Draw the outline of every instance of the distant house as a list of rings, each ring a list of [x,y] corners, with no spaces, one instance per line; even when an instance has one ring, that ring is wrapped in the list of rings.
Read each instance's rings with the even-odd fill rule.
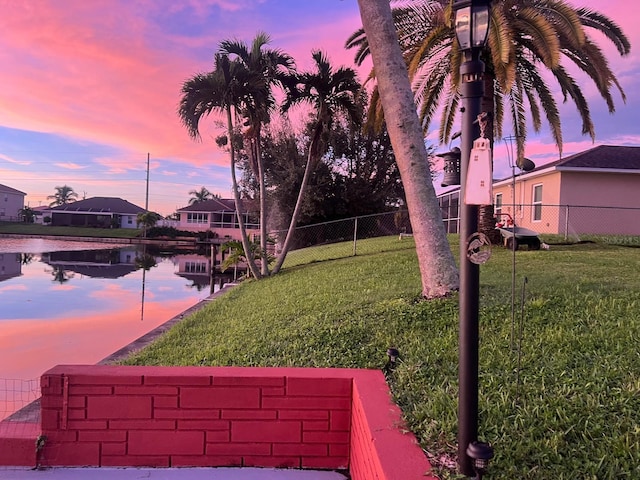
[[[0,282],[14,278],[22,275],[21,269],[22,265],[21,259],[19,253],[0,253]]]
[[[44,224],[43,219],[45,215],[45,212],[49,210],[51,208],[47,206],[38,206],[36,207],[32,207],[32,208],[34,215],[34,223],[39,224]]]
[[[93,197],[50,208],[42,214],[51,218],[50,225],[59,226],[66,226],[112,228],[137,228],[136,216],[140,213],[144,213],[145,209],[120,198],[108,197]]]
[[[493,183],[494,209],[497,215],[507,214],[513,217],[517,225],[543,233],[567,235],[585,234],[640,235],[640,147],[602,145],[519,174]],[[438,195],[447,231],[451,233],[458,233],[460,193],[458,188]]]
[[[26,193],[2,184],[0,184],[0,221],[21,221],[20,211],[24,206],[24,200]]]
[[[197,202],[189,206],[178,209],[179,219],[178,229],[192,231],[205,231],[209,230],[215,233],[219,238],[240,239],[240,232],[235,209],[235,201],[232,199],[213,199],[201,202]],[[246,210],[243,214],[243,219],[249,235],[259,235],[259,225],[251,215]]]

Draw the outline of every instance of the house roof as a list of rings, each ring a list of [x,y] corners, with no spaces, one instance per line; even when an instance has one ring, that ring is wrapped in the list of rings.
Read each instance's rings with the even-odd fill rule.
[[[216,198],[200,202],[196,202],[189,206],[178,209],[179,212],[235,212],[235,201],[232,199],[214,199]]]
[[[22,195],[27,195],[26,193],[13,188],[2,184],[0,184],[0,192],[4,193],[8,193]]]
[[[552,162],[541,165],[530,171],[526,172],[516,172],[516,178],[528,178],[552,171],[581,171],[595,173],[599,172],[616,173],[627,172],[636,174],[640,172],[640,146],[619,146],[601,145]],[[500,179],[494,179],[494,184],[504,182],[511,180],[511,176]]]
[[[77,201],[51,208],[50,210],[54,212],[98,213],[136,214],[145,212],[144,209],[127,201],[120,198],[112,197],[94,197]]]
[[[606,169],[621,170],[640,170],[640,147],[636,146],[619,146],[601,145],[542,166],[532,171],[550,168],[550,167],[563,168]]]

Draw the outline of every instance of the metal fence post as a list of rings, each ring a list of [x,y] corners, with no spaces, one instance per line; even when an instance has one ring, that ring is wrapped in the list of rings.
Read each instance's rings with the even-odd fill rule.
[[[358,217],[355,217],[354,221],[354,225],[353,244],[353,256],[357,256],[357,237],[358,221]]]
[[[568,239],[569,219],[569,205],[566,205],[565,216],[565,233],[564,238],[566,242]]]

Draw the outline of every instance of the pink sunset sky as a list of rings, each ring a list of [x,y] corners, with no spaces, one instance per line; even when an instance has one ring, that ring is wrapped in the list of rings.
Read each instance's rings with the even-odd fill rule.
[[[69,185],[82,197],[117,196],[144,207],[147,153],[150,157],[149,208],[166,215],[187,204],[190,191],[204,186],[224,197],[231,197],[228,156],[213,143],[217,130],[212,120],[202,125],[202,143],[192,141],[176,115],[182,82],[191,76],[211,69],[213,55],[222,39],[238,39],[249,43],[259,30],[272,36],[271,46],[291,54],[302,71],[309,66],[311,49],[324,49],[334,64],[352,66],[353,53],[344,50],[344,41],[361,24],[356,0],[90,0],[0,0],[0,66],[0,182],[27,193],[26,201],[31,207],[48,204],[56,186]],[[640,35],[637,10],[624,1],[570,0],[571,5],[595,8],[617,22],[631,39],[632,55],[622,59],[604,38],[594,37],[610,58],[611,64],[627,95],[626,105],[615,91],[616,114],[612,116],[588,79],[579,75],[596,124],[596,144],[640,145],[640,135],[636,119],[640,101],[636,90],[640,74],[636,49]],[[564,156],[593,147],[590,138],[583,136],[574,106],[563,107]],[[545,129],[539,136],[530,136],[526,156],[538,161],[558,159],[558,152]],[[496,163],[506,163],[506,147],[498,142],[495,151]],[[434,132],[427,139],[438,139]]]

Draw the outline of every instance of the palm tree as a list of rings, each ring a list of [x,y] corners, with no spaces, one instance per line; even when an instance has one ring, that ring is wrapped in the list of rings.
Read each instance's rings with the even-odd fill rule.
[[[155,212],[150,211],[146,211],[138,214],[136,220],[138,226],[142,225],[145,230],[154,227],[158,221],[162,219],[161,215]]]
[[[178,115],[192,138],[196,140],[201,140],[199,126],[201,119],[212,113],[224,114],[226,118],[227,134],[230,144],[230,161],[233,191],[236,208],[236,213],[240,227],[242,244],[245,251],[249,252],[247,256],[248,267],[257,279],[261,276],[253,257],[250,248],[242,211],[242,207],[236,175],[236,168],[234,130],[234,118],[243,107],[250,92],[261,88],[261,80],[253,75],[238,61],[231,61],[228,56],[220,53],[215,55],[214,62],[214,70],[209,73],[196,75],[184,82],[181,91],[182,95],[179,106]]]
[[[238,264],[246,260],[245,250],[241,242],[235,240],[231,240],[224,243],[220,247],[222,251],[228,252],[228,254],[223,261],[221,265],[221,271],[225,272],[229,267],[234,266],[234,279],[235,277],[235,270],[237,270]],[[254,257],[257,256],[262,257],[260,250],[262,250],[258,242],[252,241],[250,243],[250,249]],[[272,262],[275,258],[273,256],[267,253],[266,257],[268,262]],[[271,239],[269,243],[272,243]]]
[[[570,100],[575,104],[582,120],[582,132],[595,140],[595,131],[588,104],[580,84],[562,61],[572,63],[592,80],[611,113],[615,111],[611,90],[618,89],[624,102],[625,95],[606,58],[589,34],[594,31],[604,34],[623,56],[630,52],[630,43],[617,24],[601,13],[584,8],[575,8],[561,0],[506,0],[492,2],[488,47],[482,56],[487,68],[483,109],[493,117],[493,132],[487,132],[493,137],[501,138],[506,114],[516,135],[518,161],[523,160],[527,133],[527,114],[531,115],[533,130],[539,132],[543,114],[561,155],[563,142],[559,109],[548,81],[554,79],[565,101]],[[413,86],[423,130],[427,131],[439,107],[442,111],[439,134],[441,143],[449,143],[460,98],[459,88],[460,84],[459,67],[464,60],[456,40],[451,2],[443,0],[417,0],[395,2],[398,7],[393,10],[394,22]],[[366,37],[362,28],[347,39],[346,48],[357,48],[356,61],[360,65],[370,52]],[[370,121],[373,125],[381,121],[379,105],[370,112]],[[544,70],[550,72],[551,76],[544,76]]]
[[[206,187],[202,186],[200,190],[192,190],[188,192],[191,197],[189,200],[188,205],[192,205],[195,203],[202,202],[216,197]]]
[[[18,212],[24,223],[33,223],[36,214],[34,210],[28,206],[25,206],[19,210]]]
[[[267,257],[267,223],[266,192],[264,166],[261,151],[261,134],[263,124],[269,123],[271,114],[275,110],[276,102],[273,93],[274,86],[281,86],[283,77],[294,72],[295,67],[292,57],[278,49],[265,48],[270,41],[270,36],[260,31],[253,40],[250,47],[240,41],[223,40],[220,45],[220,53],[226,55],[242,64],[246,70],[256,78],[262,80],[258,88],[252,88],[250,92],[246,92],[245,100],[239,111],[245,120],[244,126],[249,127],[243,132],[249,146],[248,151],[250,164],[259,184],[260,200],[260,240],[262,261],[261,272],[264,277],[269,274]]]
[[[282,108],[285,112],[294,105],[304,103],[311,105],[315,113],[312,131],[304,173],[287,234],[273,272],[277,273],[280,269],[288,252],[311,173],[320,161],[326,149],[325,135],[331,128],[335,115],[339,112],[344,112],[350,121],[357,125],[360,121],[361,117],[358,107],[357,98],[361,86],[353,69],[342,67],[334,70],[325,54],[316,49],[312,54],[315,70],[311,72],[293,75],[286,80],[287,88],[287,98]]]
[[[407,204],[415,242],[422,283],[422,295],[426,298],[436,298],[448,295],[459,286],[456,264],[449,246],[431,178],[426,149],[403,57],[398,43],[388,0],[358,0],[362,20],[371,44],[371,51],[377,76],[381,101],[388,119],[387,127],[405,191]]]
[[[73,202],[77,199],[78,195],[73,189],[73,188],[66,185],[62,186],[56,186],[55,189],[56,190],[55,194],[47,197],[47,199],[53,199],[49,206],[51,207],[63,205]]]

